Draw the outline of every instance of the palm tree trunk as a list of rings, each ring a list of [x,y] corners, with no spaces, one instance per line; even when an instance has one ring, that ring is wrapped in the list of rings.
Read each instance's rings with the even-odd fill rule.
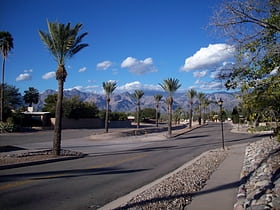
[[[5,57],[3,57],[2,70],[2,76],[1,91],[1,102],[0,107],[1,105],[0,110],[0,119],[1,123],[3,120],[4,104],[4,78],[5,62]]]
[[[55,117],[54,137],[53,140],[53,154],[58,156],[59,154],[60,156],[61,146],[61,139],[62,121],[62,109],[63,91],[64,81],[61,79],[59,79],[58,82],[58,92],[56,108]]]
[[[193,114],[192,105],[191,103],[190,110],[190,115],[189,124],[189,128],[192,128],[192,119],[193,117],[192,114],[193,116],[192,112]]]
[[[141,128],[140,127],[140,101],[138,105],[137,116],[137,129]]]
[[[172,133],[172,105],[170,102],[168,106],[169,108],[168,107],[169,111],[168,124],[168,136],[171,137]]]
[[[109,103],[110,99],[108,97],[106,107],[105,123],[105,129],[106,133],[108,133],[108,129],[109,125],[108,127],[109,117]]]
[[[156,127],[158,127],[158,105],[156,105]]]
[[[202,123],[202,116],[201,105],[199,105],[199,125],[203,124]]]

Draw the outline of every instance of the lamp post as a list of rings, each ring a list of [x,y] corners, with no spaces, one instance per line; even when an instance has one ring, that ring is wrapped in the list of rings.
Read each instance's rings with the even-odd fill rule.
[[[220,97],[220,101],[219,99],[218,104],[220,107],[220,114],[221,118],[220,121],[221,119],[221,124],[222,138],[222,145],[223,151],[225,149],[224,142],[224,137],[223,124],[222,109],[223,101]]]

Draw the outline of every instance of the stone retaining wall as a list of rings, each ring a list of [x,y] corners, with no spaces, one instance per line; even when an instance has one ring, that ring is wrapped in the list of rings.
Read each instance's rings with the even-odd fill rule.
[[[241,181],[242,183],[239,189],[237,197],[237,201],[234,206],[234,210],[262,210],[267,209],[280,210],[280,143],[272,138],[263,138],[265,139],[249,144],[246,149],[243,168],[241,174]]]

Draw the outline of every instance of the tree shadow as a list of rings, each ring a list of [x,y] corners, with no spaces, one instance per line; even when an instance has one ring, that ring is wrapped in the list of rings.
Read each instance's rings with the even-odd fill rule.
[[[8,145],[6,146],[0,146],[0,152],[9,152],[21,150],[27,150],[25,149],[20,147]]]
[[[0,182],[6,182],[23,180],[27,179],[34,180],[44,180],[51,179],[66,178],[70,178],[88,176],[104,175],[121,174],[137,173],[140,172],[149,170],[151,169],[124,169],[116,167],[106,167],[102,168],[80,169],[69,170],[53,171],[26,173],[16,174],[0,175]]]

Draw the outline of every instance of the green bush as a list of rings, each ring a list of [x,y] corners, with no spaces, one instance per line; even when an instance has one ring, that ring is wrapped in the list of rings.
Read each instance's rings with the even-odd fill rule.
[[[0,122],[0,132],[3,133],[10,132],[14,132],[16,130],[16,126],[12,123],[8,122]]]

